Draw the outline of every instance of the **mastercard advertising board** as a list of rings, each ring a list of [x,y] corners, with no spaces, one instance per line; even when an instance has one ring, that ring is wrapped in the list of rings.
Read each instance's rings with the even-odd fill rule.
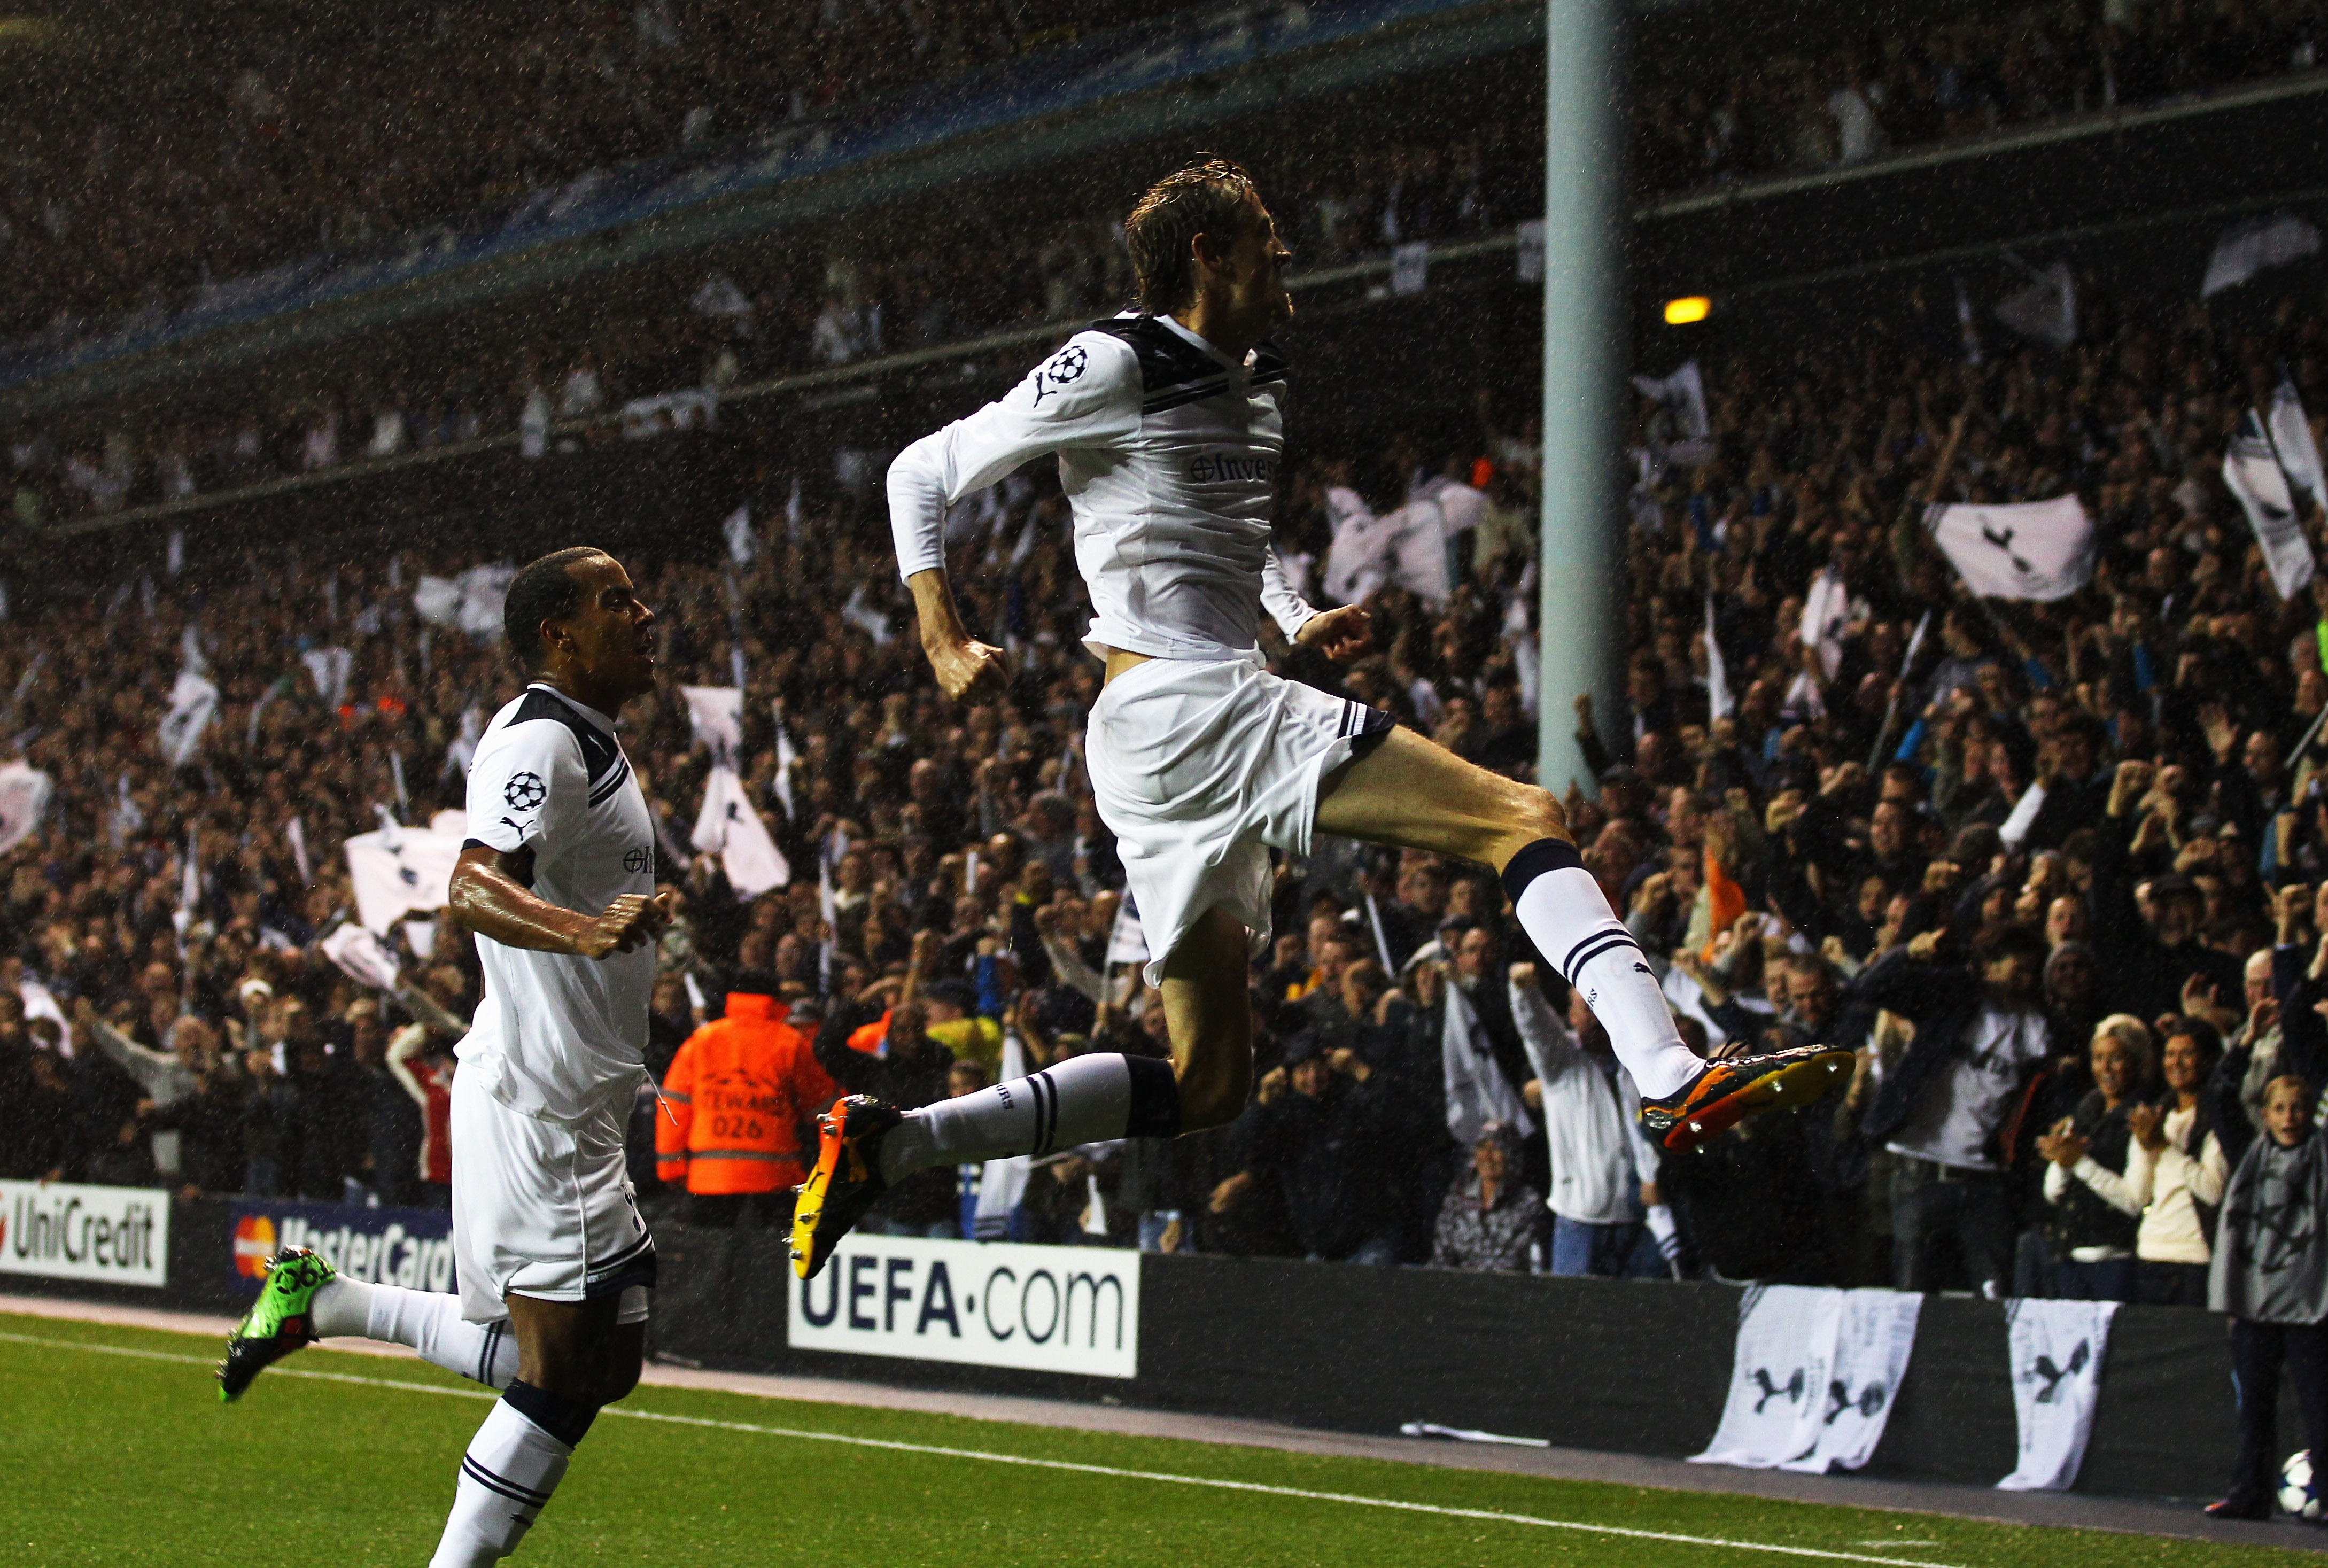
[[[233,1203],[227,1262],[239,1290],[255,1295],[269,1259],[285,1248],[302,1245],[314,1250],[343,1275],[358,1281],[444,1292],[455,1290],[450,1214],[434,1211],[246,1198]]]

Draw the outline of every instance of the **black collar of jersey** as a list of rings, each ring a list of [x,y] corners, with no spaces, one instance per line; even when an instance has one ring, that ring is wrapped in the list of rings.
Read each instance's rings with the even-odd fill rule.
[[[1110,317],[1092,323],[1088,330],[1116,337],[1132,349],[1142,374],[1143,413],[1152,413],[1209,397],[1227,389],[1229,370],[1152,315]],[[1287,379],[1288,361],[1273,345],[1266,341],[1254,348],[1247,385],[1253,387]]]
[[[595,804],[597,799],[597,785],[611,774],[619,774],[623,759],[619,743],[582,714],[570,701],[545,688],[530,685],[511,723],[517,724],[542,718],[564,724],[575,737],[580,749]]]

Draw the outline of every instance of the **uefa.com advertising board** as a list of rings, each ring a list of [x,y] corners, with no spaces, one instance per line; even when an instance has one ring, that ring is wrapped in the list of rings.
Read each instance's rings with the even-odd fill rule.
[[[1141,1255],[1133,1251],[858,1235],[846,1239],[814,1281],[792,1280],[787,1342],[792,1347],[1120,1378],[1137,1376]]]
[[[171,1199],[165,1190],[0,1179],[0,1272],[94,1282],[160,1288],[166,1283]]]

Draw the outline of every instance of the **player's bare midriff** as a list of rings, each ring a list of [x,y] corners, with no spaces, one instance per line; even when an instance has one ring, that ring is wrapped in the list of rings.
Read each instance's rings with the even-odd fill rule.
[[[1120,649],[1110,649],[1106,657],[1103,684],[1112,681],[1121,674],[1138,665],[1150,662],[1154,656]]]

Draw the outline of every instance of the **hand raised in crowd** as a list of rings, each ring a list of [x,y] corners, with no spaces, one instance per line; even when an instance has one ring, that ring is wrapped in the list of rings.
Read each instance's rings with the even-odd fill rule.
[[[1339,1047],[1328,1052],[1326,1059],[1330,1069],[1352,1078],[1354,1082],[1363,1084],[1372,1076],[1373,1068],[1358,1056],[1354,1047]]]
[[[1264,1106],[1271,1105],[1288,1090],[1290,1078],[1286,1069],[1281,1066],[1263,1075],[1255,1084],[1254,1096],[1257,1103]]]
[[[2051,1131],[2034,1141],[2039,1156],[2068,1170],[2074,1168],[2089,1152],[2089,1147],[2086,1140],[2074,1131],[2070,1119],[2064,1117]]]
[[[2152,1103],[2142,1103],[2132,1107],[2128,1114],[2129,1134],[2140,1147],[2154,1153],[2163,1150],[2167,1143],[2163,1130],[2165,1113],[2161,1106]]]
[[[1215,1214],[1225,1213],[1239,1202],[1253,1184],[1253,1178],[1249,1172],[1238,1172],[1217,1184],[1211,1192],[1208,1202],[1208,1209]]]
[[[671,909],[665,895],[626,894],[616,898],[574,939],[573,951],[577,955],[596,960],[615,953],[627,953],[644,944],[651,944],[669,924]]]
[[[1924,931],[1910,940],[1906,945],[1909,957],[1916,962],[1930,962],[1936,957],[1944,932],[1938,929]]]
[[[2112,818],[2121,818],[2148,789],[2156,771],[2152,764],[2137,760],[2126,760],[2117,765],[2106,806],[2106,813]]]
[[[2279,888],[2274,897],[2273,913],[2276,932],[2276,941],[2279,945],[2293,945],[2299,940],[2312,901],[2311,889],[2298,883]]]

